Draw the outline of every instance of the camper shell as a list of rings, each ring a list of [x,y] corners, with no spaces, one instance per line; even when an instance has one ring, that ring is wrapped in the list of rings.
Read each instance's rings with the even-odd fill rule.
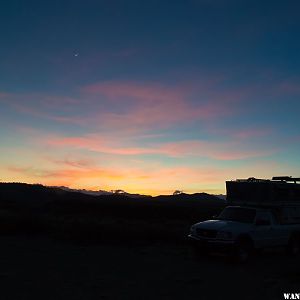
[[[253,177],[246,179],[239,179],[232,181],[226,181],[227,199],[228,205],[233,205],[253,207],[269,209],[272,211],[277,220],[281,224],[300,224],[300,178],[293,178],[289,176],[277,176],[279,177],[274,177],[270,180],[266,179],[258,179]]]

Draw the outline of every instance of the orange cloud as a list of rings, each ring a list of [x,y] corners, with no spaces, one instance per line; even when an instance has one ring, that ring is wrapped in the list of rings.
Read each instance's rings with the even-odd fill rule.
[[[33,167],[22,167],[10,166],[6,170],[13,172],[27,175],[34,178],[42,180],[43,182],[54,181],[58,181],[62,180],[63,182],[67,181],[71,182],[77,179],[88,179],[99,178],[97,179],[105,178],[111,180],[118,180],[124,178],[125,174],[120,171],[110,170],[112,169],[98,168],[74,169],[75,168],[69,169],[62,168],[56,169],[45,169]]]
[[[37,182],[49,185],[64,185],[76,188],[99,189],[111,190],[112,189],[123,189],[129,192],[136,193],[134,192],[156,195],[154,194],[165,193],[170,194],[176,189],[184,187],[186,192],[198,192],[199,188],[203,191],[206,185],[217,186],[219,182],[223,182],[225,171],[209,168],[167,167],[140,169],[130,167],[128,168],[119,166],[118,170],[110,168],[88,168],[84,170],[78,169],[68,169],[48,170],[29,167],[9,167],[8,171],[18,174],[30,182]]]
[[[83,188],[97,190],[102,189],[106,190],[119,189],[134,193],[141,193],[154,195],[161,194],[171,194],[175,189],[183,190],[188,193],[198,192],[225,193],[225,181],[230,179],[254,177],[261,178],[269,178],[282,171],[284,166],[276,161],[275,162],[262,160],[244,166],[217,167],[198,166],[188,167],[179,166],[177,167],[167,167],[156,163],[155,165],[151,164],[138,169],[129,164],[126,165],[122,164],[115,167],[103,167],[71,168],[64,165],[57,164],[56,168],[50,167],[46,168],[9,166],[1,176],[2,180],[13,181],[23,181],[33,183],[40,183],[48,185],[63,185],[75,188]]]

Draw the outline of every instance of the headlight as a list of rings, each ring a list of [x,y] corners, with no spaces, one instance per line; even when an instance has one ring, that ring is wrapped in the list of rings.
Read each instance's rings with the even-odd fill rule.
[[[198,226],[195,225],[191,226],[190,231],[190,235],[195,236],[197,236],[197,227]]]
[[[217,238],[222,239],[232,239],[232,233],[227,231],[219,231],[217,235]]]

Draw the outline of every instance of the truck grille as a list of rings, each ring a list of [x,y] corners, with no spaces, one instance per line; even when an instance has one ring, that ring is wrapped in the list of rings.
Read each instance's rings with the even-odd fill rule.
[[[197,228],[196,231],[197,235],[201,237],[210,238],[216,238],[217,234],[217,231],[215,230],[203,229]]]

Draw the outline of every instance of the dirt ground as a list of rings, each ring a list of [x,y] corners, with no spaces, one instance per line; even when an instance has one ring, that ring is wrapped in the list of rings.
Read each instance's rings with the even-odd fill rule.
[[[83,299],[128,299],[133,300],[156,299],[284,299],[283,292],[300,292],[300,258],[287,257],[282,253],[265,253],[261,254],[245,264],[234,264],[225,257],[215,255],[199,257],[194,256],[189,246],[184,244],[179,245],[158,243],[152,244],[139,243],[131,244],[98,244],[90,245],[51,240],[47,238],[15,237],[0,237],[0,299],[26,300]]]

